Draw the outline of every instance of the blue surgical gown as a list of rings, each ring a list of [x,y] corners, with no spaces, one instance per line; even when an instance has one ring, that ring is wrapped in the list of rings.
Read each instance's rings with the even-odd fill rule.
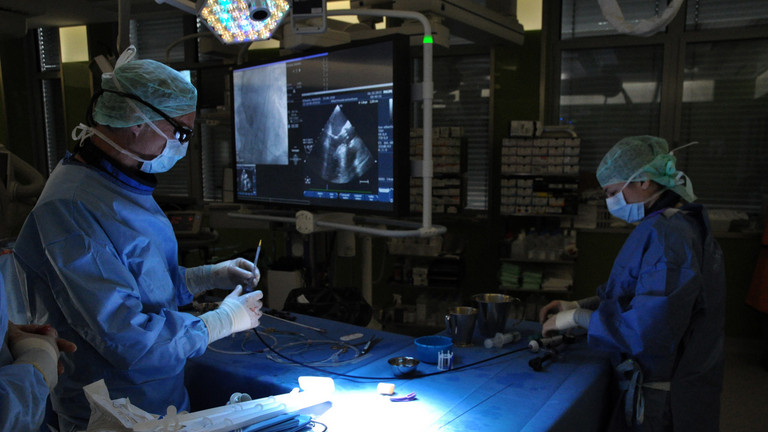
[[[44,421],[46,405],[49,390],[42,374],[29,364],[22,364],[14,365],[6,340],[6,334],[8,327],[8,305],[6,299],[2,275],[0,275],[0,340],[2,344],[0,351],[0,432],[30,431],[37,430]]]
[[[645,382],[671,382],[670,400],[674,430],[717,430],[719,426],[719,399],[722,386],[725,307],[725,277],[722,253],[710,230],[708,218],[701,205],[689,204],[676,211],[658,212],[646,217],[630,234],[615,260],[608,281],[597,290],[601,303],[591,318],[588,330],[589,345],[616,353],[618,361],[631,358],[638,362],[643,372]]]
[[[52,173],[36,205],[22,228],[13,250],[21,270],[19,276],[27,291],[31,316],[34,323],[50,323],[62,337],[76,343],[77,352],[63,355],[64,372],[52,395],[53,408],[67,427],[74,423],[83,430],[91,414],[82,387],[103,378],[113,398],[128,397],[133,404],[150,413],[164,414],[170,404],[180,410],[189,410],[189,399],[184,386],[185,359],[201,355],[207,347],[208,333],[203,321],[193,315],[178,311],[178,306],[190,303],[192,299],[184,281],[185,268],[178,265],[177,244],[171,224],[152,196],[153,187],[142,179],[126,175],[107,160],[101,158],[99,168],[81,163],[68,154]]]

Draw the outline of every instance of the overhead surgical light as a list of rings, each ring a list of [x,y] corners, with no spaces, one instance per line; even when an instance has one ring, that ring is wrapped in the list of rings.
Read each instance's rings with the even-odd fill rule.
[[[224,44],[232,44],[257,41],[270,39],[273,33],[279,26],[290,8],[289,0],[204,0],[203,5],[199,10],[198,15],[209,28]]]

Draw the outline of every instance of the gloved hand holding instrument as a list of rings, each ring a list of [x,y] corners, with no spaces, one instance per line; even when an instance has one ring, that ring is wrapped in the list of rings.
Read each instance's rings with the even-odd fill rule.
[[[185,277],[188,290],[195,296],[212,289],[233,289],[237,286],[241,285],[245,286],[256,287],[260,279],[260,273],[257,266],[243,257],[230,260],[221,262],[216,264],[204,265],[187,269]]]

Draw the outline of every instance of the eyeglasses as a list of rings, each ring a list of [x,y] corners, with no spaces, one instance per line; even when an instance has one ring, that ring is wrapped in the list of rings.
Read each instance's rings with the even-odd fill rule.
[[[91,111],[96,99],[106,92],[116,94],[120,96],[129,98],[138,102],[148,107],[158,114],[174,128],[174,133],[179,142],[184,143],[189,142],[194,135],[194,131],[191,129],[181,124],[153,105],[145,101],[141,98],[133,94],[109,89],[101,89],[93,96],[91,104],[89,107],[87,116],[90,121],[92,121],[92,115]]]

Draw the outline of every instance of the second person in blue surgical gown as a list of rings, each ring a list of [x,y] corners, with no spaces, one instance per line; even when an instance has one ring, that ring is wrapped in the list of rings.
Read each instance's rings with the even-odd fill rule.
[[[722,386],[725,303],[725,278],[722,251],[712,235],[706,211],[695,202],[691,182],[675,165],[676,159],[663,138],[639,136],[622,139],[605,156],[597,169],[597,177],[607,196],[606,205],[613,215],[631,223],[639,223],[629,235],[614,262],[608,281],[598,288],[597,296],[577,301],[555,301],[541,309],[540,318],[545,333],[579,326],[587,329],[589,346],[613,353],[623,395],[616,407],[609,430],[668,431],[717,431],[719,427],[720,395]]]

